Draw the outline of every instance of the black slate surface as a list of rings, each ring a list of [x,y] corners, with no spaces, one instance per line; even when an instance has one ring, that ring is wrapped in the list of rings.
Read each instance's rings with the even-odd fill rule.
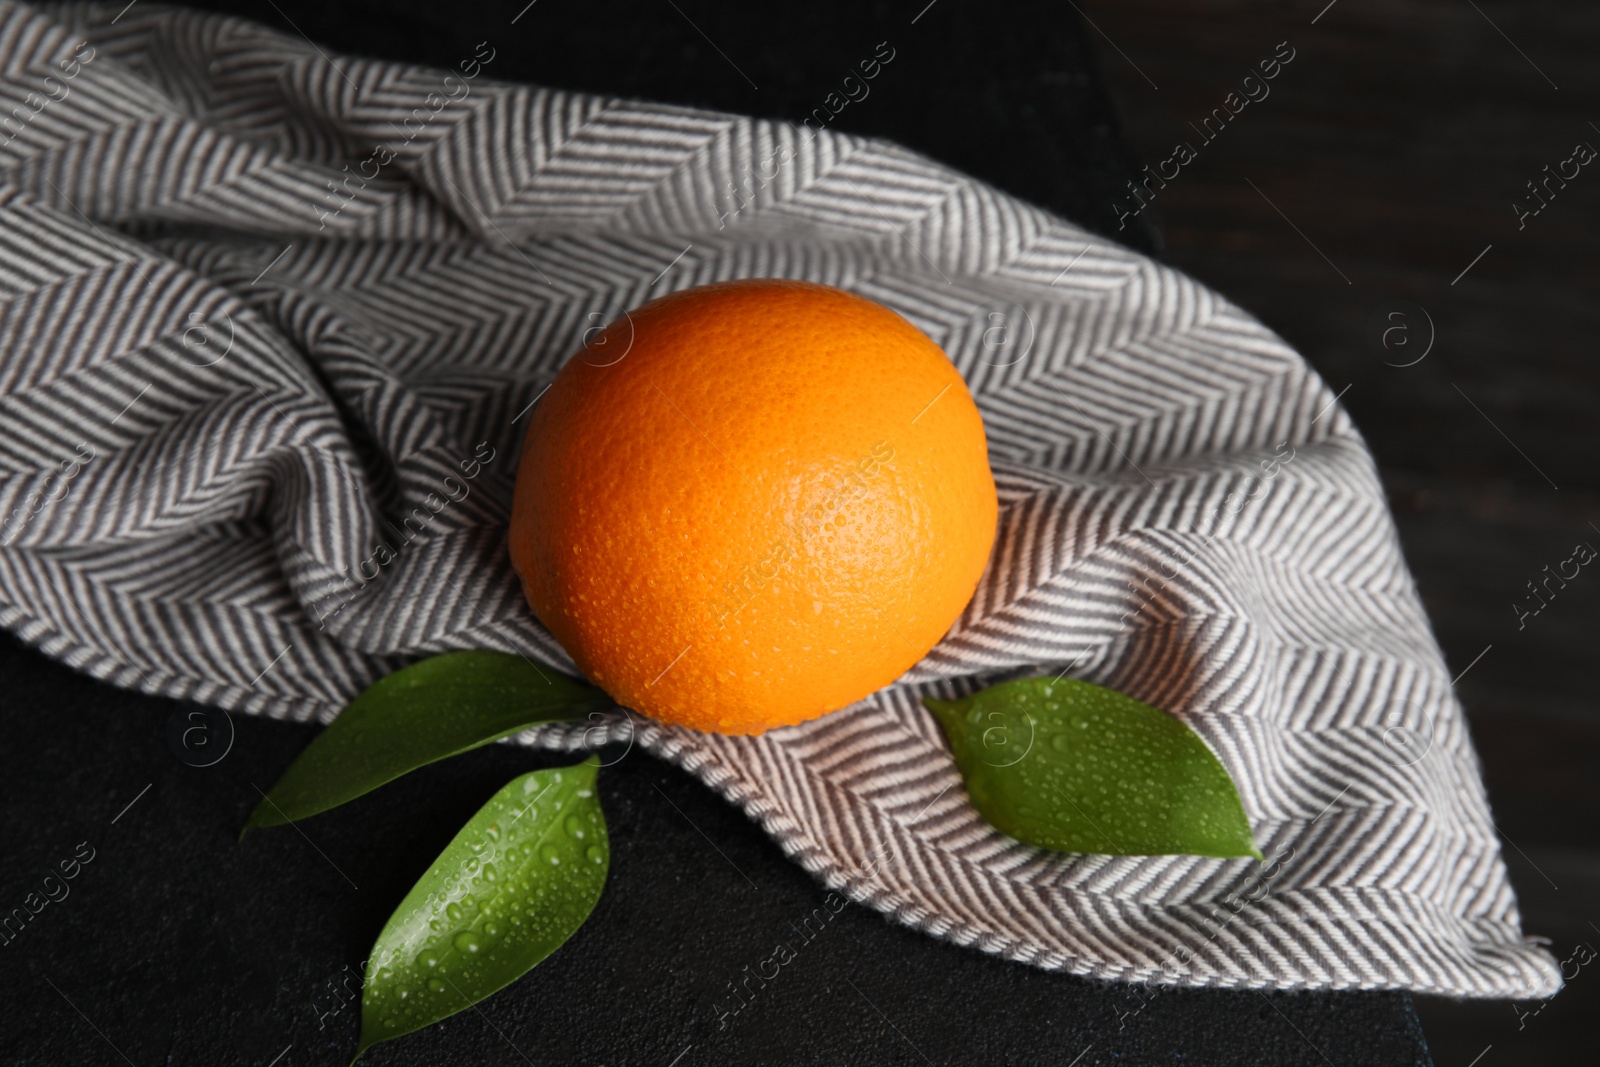
[[[2,638],[0,656],[5,711],[0,782],[0,909],[22,905],[49,871],[87,845],[94,855],[0,953],[0,1062],[15,1064],[189,1064],[273,1067],[345,1063],[356,1045],[358,969],[389,912],[458,826],[507,779],[553,758],[499,746],[428,769],[336,812],[236,843],[236,832],[258,796],[314,734],[314,728],[234,716],[232,749],[213,767],[191,767],[170,737],[200,723],[197,707],[110,689]],[[473,1011],[368,1054],[370,1064],[486,1065],[559,1063],[687,1067],[704,1064],[1429,1064],[1408,995],[1181,991],[1156,995],[1035,970],[935,941],[850,904],[804,945],[794,927],[827,901],[826,892],[746,819],[688,776],[642,754],[611,750],[601,789],[613,840],[612,879],[592,920],[536,971]],[[1118,136],[1085,30],[1057,3],[739,4],[690,0],[632,5],[549,0],[460,8],[417,2],[245,2],[195,5],[243,14],[341,51],[450,66],[485,39],[496,49],[496,77],[800,120],[884,40],[897,53],[866,99],[845,108],[831,126],[896,139],[1142,250],[1155,246],[1152,231],[1117,228],[1108,204],[1135,163]],[[730,991],[783,940],[797,955],[735,1015]]]
[[[91,855],[0,951],[0,1063],[20,1065],[180,1064],[213,1067],[344,1065],[356,1048],[360,966],[389,912],[474,809],[519,772],[567,760],[501,745],[436,765],[324,816],[236,839],[249,810],[316,728],[235,715],[232,749],[212,767],[192,766],[202,735],[175,746],[172,733],[203,726],[200,706],[113,690],[0,638],[6,699],[4,816],[0,826],[0,906],[20,907],[61,861]],[[480,1008],[367,1053],[372,1067],[563,1064],[699,1067],[715,1064],[1117,1064],[1429,1065],[1409,999],[1401,994],[1276,994],[1142,990],[1090,981],[1008,963],[892,925],[878,913],[834,899],[739,813],[693,779],[641,752],[609,749],[600,787],[612,839],[611,879],[591,920],[559,952]],[[736,1002],[731,991],[783,941],[796,957]],[[223,744],[226,723],[212,716],[211,744]]]
[[[486,44],[494,56],[486,77],[803,122],[867,59],[892,54],[858,101],[847,103],[826,128],[893,139],[1145,252],[1154,249],[1158,238],[1143,222],[1120,230],[1113,203],[1142,164],[1120,138],[1091,43],[1067,5],[1047,0],[864,0],[738,2],[715,0],[512,0],[466,6],[418,0],[198,0],[185,6],[237,14],[309,38],[326,50],[454,68]]]

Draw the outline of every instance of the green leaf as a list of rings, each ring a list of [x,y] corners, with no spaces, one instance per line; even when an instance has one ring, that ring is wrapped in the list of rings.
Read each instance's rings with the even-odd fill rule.
[[[252,812],[244,830],[288,823],[334,808],[427,764],[480,747],[541,723],[575,718],[617,706],[601,690],[507,653],[482,650],[443,653],[389,674],[362,693],[299,756]]]
[[[956,701],[923,700],[942,725],[975,807],[997,830],[1026,843],[1058,851],[1127,855],[1189,854],[1218,857],[1261,856],[1232,778],[1199,736],[1178,718],[1115,691],[1074,679],[1029,679],[1001,684]]]
[[[595,788],[599,762],[594,756],[577,766],[532,772],[508,783],[467,823],[400,904],[380,934],[370,956],[363,993],[360,1051],[441,1020],[497,992],[549,956],[582,926],[601,895],[609,864],[609,838]]]

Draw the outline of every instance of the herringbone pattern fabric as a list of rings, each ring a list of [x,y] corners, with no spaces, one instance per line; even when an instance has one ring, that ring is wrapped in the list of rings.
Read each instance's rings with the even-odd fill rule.
[[[1271,332],[1194,281],[893,145],[730,116],[496,83],[487,45],[452,73],[327,55],[308,43],[239,21],[153,5],[0,6],[0,490],[0,622],[47,653],[116,684],[289,719],[328,719],[367,682],[421,654],[471,646],[513,650],[571,669],[524,605],[503,546],[513,464],[526,412],[586,331],[661,292],[736,276],[795,276],[849,288],[898,309],[945,347],[970,382],[988,424],[1003,510],[994,560],[971,606],[944,642],[897,685],[848,710],[752,740],[699,735],[626,717],[522,738],[558,747],[624,736],[695,773],[742,807],[818,878],[930,934],[1040,966],[1121,979],[1231,987],[1407,989],[1535,997],[1560,984],[1554,961],[1523,938],[1462,716],[1398,546],[1369,454],[1328,388]],[[1046,854],[997,835],[974,814],[920,694],[952,696],[1002,678],[1069,670],[1185,716],[1234,773],[1270,865],[1187,857],[1115,858]]]

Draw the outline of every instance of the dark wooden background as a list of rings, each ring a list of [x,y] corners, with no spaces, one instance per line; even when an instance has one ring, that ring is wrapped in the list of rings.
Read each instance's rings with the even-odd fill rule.
[[[1309,0],[1291,3],[1081,0],[1130,143],[1152,165],[1187,140],[1199,155],[1154,197],[1143,217],[1160,236],[1163,259],[1225,293],[1294,344],[1342,397],[1377,458],[1409,561],[1453,671],[1478,750],[1528,933],[1550,937],[1563,959],[1578,942],[1600,945],[1600,719],[1593,669],[1600,630],[1600,568],[1587,567],[1521,628],[1513,602],[1531,603],[1525,584],[1569,558],[1580,541],[1600,547],[1600,370],[1596,364],[1600,160],[1583,168],[1520,228],[1512,201],[1537,206],[1524,185],[1569,158],[1580,141],[1600,148],[1600,9],[1586,2],[1513,4],[1490,0]],[[1600,1016],[1600,962],[1580,972],[1547,1008],[1417,999],[1439,1067],[1595,1061],[1593,1021]],[[1296,56],[1209,144],[1191,130],[1284,41]],[[1406,313],[1385,349],[1370,321],[1394,309]],[[1436,338],[1425,359],[1404,367],[1423,352],[1430,318]]]

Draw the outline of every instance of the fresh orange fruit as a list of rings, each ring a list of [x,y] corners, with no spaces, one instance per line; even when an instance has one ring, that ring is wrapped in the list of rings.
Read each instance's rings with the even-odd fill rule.
[[[509,548],[533,611],[590,679],[621,704],[664,722],[728,734],[748,734],[803,721],[862,699],[902,675],[942,637],[973,595],[996,536],[997,500],[981,417],[961,377],[938,346],[895,312],[862,297],[822,285],[770,279],[713,284],[662,297],[611,323],[566,364],[533,412],[518,472]]]

